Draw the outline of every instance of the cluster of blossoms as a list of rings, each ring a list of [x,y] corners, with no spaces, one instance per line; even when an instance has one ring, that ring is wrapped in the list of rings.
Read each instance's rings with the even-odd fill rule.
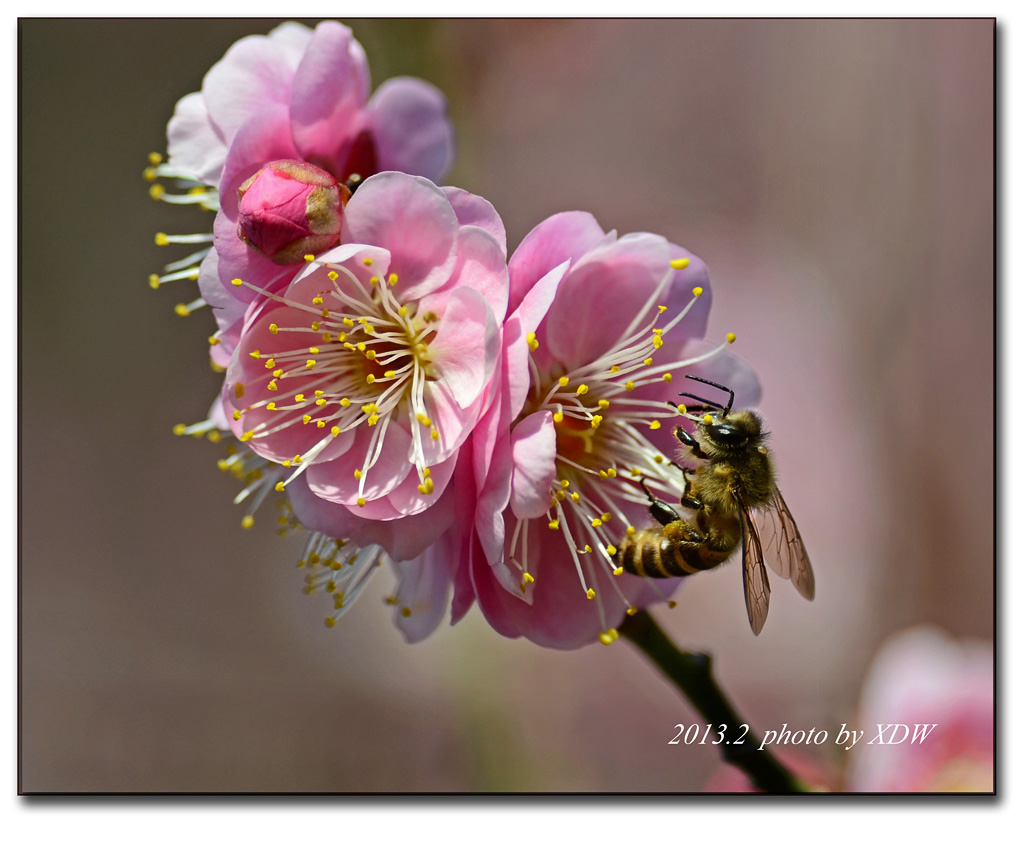
[[[225,378],[206,420],[176,430],[231,443],[222,465],[245,481],[237,502],[249,502],[245,527],[266,497],[276,498],[282,529],[305,528],[311,534],[299,566],[306,567],[307,591],[329,594],[331,627],[385,561],[396,571],[395,621],[409,641],[430,635],[449,610],[454,624],[476,603],[496,631],[560,649],[614,640],[624,617],[670,596],[679,580],[653,580],[625,574],[616,556],[626,531],[651,524],[645,487],[674,503],[683,489],[682,472],[671,462],[676,450],[677,396],[688,373],[733,387],[738,405],[756,402],[758,383],[747,365],[704,338],[711,298],[704,262],[659,235],[607,233],[589,213],[567,211],[542,221],[508,258],[503,223],[489,201],[461,189],[439,185],[452,163],[455,145],[443,95],[424,81],[398,77],[371,93],[366,57],[347,27],[327,22],[312,30],[294,23],[237,42],[207,74],[201,90],[180,100],[168,128],[168,162],[154,156],[147,172],[155,198],[217,210],[212,235],[157,236],[158,243],[200,243],[202,248],[150,278],[154,288],[174,279],[198,279],[201,297],[176,308],[183,316],[209,304],[218,328],[209,339],[211,361]]]

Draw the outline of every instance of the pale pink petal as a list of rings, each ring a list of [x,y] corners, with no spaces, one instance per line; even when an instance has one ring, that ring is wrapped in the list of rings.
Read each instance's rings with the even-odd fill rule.
[[[484,295],[494,317],[499,320],[504,318],[508,299],[508,273],[504,252],[491,233],[475,226],[461,226],[458,233],[458,253],[456,265],[448,282],[441,288],[425,296],[420,303],[420,313],[433,312],[439,315],[443,313],[451,292],[460,287],[468,287]]]
[[[232,45],[223,58],[212,67],[203,80],[202,92],[211,122],[224,139],[230,139],[248,119],[274,105],[287,106],[291,92],[291,85],[296,65],[294,49],[284,40],[255,35],[246,37]]]
[[[448,173],[454,160],[455,148],[453,129],[449,120],[446,99],[437,88],[421,80],[408,77],[397,77],[385,81],[375,92],[368,105],[372,129],[378,145],[381,169],[400,171],[421,175],[438,182]]]
[[[495,366],[500,339],[497,323],[483,295],[467,287],[461,287],[450,294],[445,312],[438,326],[435,339],[430,343],[430,356],[436,370],[459,406],[466,409],[482,394]]]
[[[380,451],[371,467],[366,464],[377,451],[371,448],[371,440],[380,440],[378,433],[384,425],[383,419],[377,426],[371,427],[364,424],[341,434],[340,437],[354,434],[352,445],[344,455],[332,460],[314,464],[307,470],[307,481],[312,491],[322,499],[347,505],[357,514],[355,503],[360,496],[368,501],[380,499],[396,489],[409,476],[412,466],[408,460],[410,437],[407,431],[394,420],[390,421],[379,445]],[[356,479],[355,470],[361,471],[361,477]]]
[[[210,121],[205,102],[201,93],[195,92],[179,100],[167,128],[169,164],[182,172],[193,175],[200,181],[216,186],[223,168],[227,146]]]
[[[505,531],[503,512],[510,498],[513,467],[509,431],[511,420],[508,408],[508,392],[501,392],[474,428],[472,435],[472,448],[477,499],[474,518],[475,530],[485,557],[489,563],[493,564],[501,559],[504,545]]]
[[[414,643],[424,639],[434,632],[446,614],[452,584],[450,572],[455,563],[457,542],[449,536],[444,536],[418,557],[412,560],[394,563],[394,568],[399,578],[398,588],[391,594],[394,599],[394,624],[402,633],[407,642]]]
[[[523,240],[509,261],[510,287],[509,312],[516,310],[530,288],[552,269],[569,259],[578,260],[603,240],[606,234],[591,214],[582,212],[565,212],[551,216],[533,229]]]
[[[512,431],[511,444],[514,469],[513,474],[510,507],[517,518],[532,519],[545,514],[550,505],[551,498],[550,487],[555,475],[556,436],[551,412],[545,410],[526,416]]]
[[[220,184],[222,209],[235,220],[238,206],[237,186],[254,174],[268,162],[281,159],[299,159],[299,154],[292,140],[286,107],[272,105],[255,114],[238,128],[228,151]]]
[[[363,243],[382,246],[391,252],[390,272],[398,275],[394,290],[397,298],[406,300],[418,298],[441,286],[448,280],[455,265],[458,236],[458,224],[454,211],[441,190],[426,179],[394,172],[385,172],[371,177],[362,184],[345,209],[341,238],[342,243]]]
[[[290,108],[291,127],[295,145],[304,157],[338,175],[342,163],[340,155],[345,143],[363,127],[361,111],[365,103],[366,94],[361,85],[366,80],[365,57],[354,53],[353,47],[356,43],[349,29],[335,22],[323,22],[317,26],[296,71],[292,85]]]
[[[507,254],[506,235],[504,224],[492,204],[484,198],[456,187],[446,186],[441,188],[451,204],[461,227],[470,225],[482,228],[495,237],[504,255]]]
[[[542,326],[542,347],[563,364],[581,365],[592,362],[613,348],[651,296],[671,272],[668,242],[663,238],[648,234],[629,234],[610,245],[597,248],[573,265],[559,286],[558,293]],[[650,318],[654,318],[657,305],[650,307]]]

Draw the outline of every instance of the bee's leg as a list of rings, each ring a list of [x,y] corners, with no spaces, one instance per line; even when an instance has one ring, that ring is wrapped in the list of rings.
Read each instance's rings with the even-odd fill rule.
[[[678,513],[668,504],[660,500],[656,499],[646,485],[644,480],[641,477],[640,484],[651,503],[649,510],[653,518],[663,526],[680,520]]]
[[[708,456],[704,454],[700,447],[699,442],[691,434],[687,432],[681,427],[677,427],[674,432],[675,436],[682,444],[688,448],[695,457],[702,460],[706,460]]]
[[[686,473],[691,473],[695,471],[684,471],[685,484],[683,494],[681,495],[680,504],[684,507],[696,510],[703,508],[703,504],[701,500],[694,496],[690,495],[692,488],[692,481]]]

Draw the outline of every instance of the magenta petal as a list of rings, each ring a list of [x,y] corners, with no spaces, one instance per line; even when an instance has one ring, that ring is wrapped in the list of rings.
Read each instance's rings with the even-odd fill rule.
[[[457,187],[446,186],[441,188],[450,202],[457,217],[460,226],[470,225],[482,228],[495,237],[503,252],[503,256],[507,254],[506,233],[504,225],[493,205],[483,197],[475,195]]]
[[[525,295],[535,283],[555,267],[570,259],[577,260],[601,242],[605,235],[595,218],[587,212],[564,212],[552,216],[537,225],[523,240],[509,261],[510,287],[509,312],[516,310]]]
[[[199,92],[190,94],[179,100],[167,128],[169,164],[184,173],[194,175],[198,180],[216,186],[222,171],[228,146],[211,123],[203,97]]]
[[[290,114],[292,133],[296,146],[303,156],[337,174],[342,164],[339,160],[341,149],[361,128],[361,112],[367,94],[363,88],[366,78],[365,57],[353,50],[356,43],[349,29],[335,22],[322,22],[315,30],[295,74],[291,91]]]
[[[513,429],[511,441],[512,455],[514,465],[510,506],[514,514],[521,519],[532,519],[545,514],[551,503],[550,486],[556,475],[555,457],[556,451],[556,435],[551,411],[544,410],[527,416]]]
[[[441,190],[425,178],[392,172],[371,176],[359,188],[346,207],[342,225],[341,242],[364,243],[384,247],[391,252],[390,272],[399,276],[394,290],[397,297],[402,301],[421,297],[443,285],[449,278],[456,262],[458,224],[454,211]]]
[[[455,154],[454,132],[447,115],[447,101],[437,88],[421,80],[407,77],[397,77],[385,81],[375,92],[368,105],[370,120],[377,146],[381,170],[393,170],[422,175],[436,182],[441,180],[451,168]]]

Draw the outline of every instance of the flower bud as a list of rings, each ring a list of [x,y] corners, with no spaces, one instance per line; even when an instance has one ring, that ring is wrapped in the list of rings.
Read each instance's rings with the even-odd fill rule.
[[[287,265],[301,262],[305,255],[320,253],[338,243],[344,204],[351,193],[330,174],[311,163],[292,160],[279,160],[268,163],[239,186],[238,237],[277,264]]]

